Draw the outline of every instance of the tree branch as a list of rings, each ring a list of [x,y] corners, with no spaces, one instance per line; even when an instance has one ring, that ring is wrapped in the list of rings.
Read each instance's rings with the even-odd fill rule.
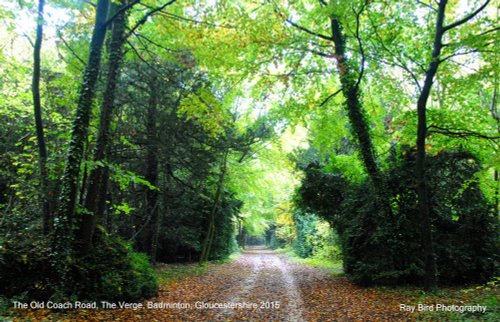
[[[309,34],[317,37],[328,41],[332,41],[332,38],[328,36],[312,31],[311,30],[297,24],[289,19],[286,19],[285,21],[296,28]]]
[[[443,33],[444,33],[449,30],[459,26],[467,22],[473,18],[478,14],[489,4],[490,0],[486,0],[484,4],[479,7],[479,8],[462,19],[443,27]]]
[[[146,23],[147,19],[151,16],[157,12],[162,10],[166,7],[177,1],[178,0],[173,0],[169,1],[163,5],[154,9],[153,9],[147,13],[137,22],[133,28],[131,28],[129,32],[126,36],[127,39],[131,34],[135,32],[137,28]]]
[[[96,4],[88,0],[83,0],[81,1],[90,5],[95,8],[96,8]]]
[[[457,52],[449,55],[439,60],[440,63],[445,61],[451,58],[459,56],[468,55],[473,53],[486,52],[493,53],[493,51],[477,49],[472,49],[474,50],[471,50],[463,52]]]
[[[143,39],[149,43],[168,52],[182,52],[182,50],[177,50],[166,47],[156,42],[141,34],[135,33],[135,32],[132,34],[138,38]]]
[[[452,129],[441,127],[436,125],[432,125],[428,127],[428,136],[432,133],[436,133],[445,135],[451,137],[463,138],[472,137],[495,141],[500,139],[500,135],[495,135],[493,136],[487,135],[473,131],[462,129]]]
[[[142,0],[135,0],[129,4],[120,8],[116,13],[114,13],[112,17],[107,20],[104,24],[106,26],[107,26],[112,23],[114,19],[121,14],[140,2]]]
[[[379,60],[382,62],[389,65],[396,66],[402,69],[408,73],[414,81],[420,93],[422,89],[417,77],[413,71],[405,64],[403,60],[394,53],[385,45],[383,40],[379,33],[378,34],[378,29],[375,25],[372,19],[369,16],[369,19],[374,30],[375,35],[378,39],[379,43],[382,47],[382,49],[386,51],[388,53],[394,58],[396,62],[391,63],[383,60]],[[416,65],[422,68],[419,63]]]
[[[415,1],[419,4],[420,4],[436,12],[438,11],[437,9],[430,4],[425,3],[419,0]]]
[[[65,46],[73,55],[83,66],[85,66],[85,62],[83,61],[73,49],[66,41],[62,36],[61,32],[58,29],[57,34],[58,38],[62,41]]]
[[[159,75],[163,77],[166,75],[153,66],[145,59],[141,56],[139,52],[131,42],[127,40],[127,44],[128,44],[139,59],[155,72]]]
[[[343,88],[340,88],[340,89],[330,95],[324,100],[320,104],[319,106],[321,107],[325,105],[327,102],[338,94],[341,93]]]
[[[298,50],[304,52],[309,52],[322,57],[329,58],[334,58],[334,55],[330,53],[326,53],[318,50],[306,48],[307,47],[299,47],[293,49]]]
[[[23,33],[23,35],[29,42],[32,47],[36,46],[35,45],[33,41],[27,33]]]
[[[352,9],[356,16],[356,25],[355,36],[357,40],[359,46],[359,50],[361,57],[361,63],[359,75],[355,86],[357,90],[358,89],[364,73],[364,67],[366,59],[362,42],[359,32],[360,26],[360,16],[364,10],[368,3],[368,0],[366,0],[359,11],[360,12],[356,12],[356,11],[352,6]]]
[[[167,17],[175,19],[181,21],[185,21],[209,26],[217,28],[235,29],[235,27],[228,25],[218,25],[214,23],[210,23],[205,21],[197,20],[184,17],[174,14],[172,13],[166,12],[161,14]]]

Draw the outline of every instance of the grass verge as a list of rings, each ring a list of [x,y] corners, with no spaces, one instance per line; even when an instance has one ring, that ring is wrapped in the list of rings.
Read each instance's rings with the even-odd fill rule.
[[[293,262],[326,269],[330,271],[333,275],[338,276],[342,276],[343,274],[342,261],[333,260],[331,259],[327,259],[320,257],[315,257],[315,256],[307,258],[302,258],[298,256],[294,253],[292,249],[287,248],[275,250],[286,254]]]

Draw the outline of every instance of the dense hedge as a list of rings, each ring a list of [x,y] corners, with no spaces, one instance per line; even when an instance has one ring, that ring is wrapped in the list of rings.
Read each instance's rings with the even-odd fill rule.
[[[86,257],[79,257],[70,263],[71,274],[67,277],[72,279],[71,289],[55,291],[61,276],[56,267],[52,267],[49,248],[41,237],[38,242],[35,238],[25,239],[13,237],[2,242],[0,256],[0,294],[9,298],[20,298],[46,300],[52,297],[59,300],[66,299],[74,299],[94,301],[101,300],[135,300],[155,296],[157,289],[156,275],[146,255],[132,251],[130,246],[118,237],[106,234],[103,230],[98,230],[95,235],[96,239],[93,250]]]
[[[314,212],[330,222],[339,234],[344,260],[344,270],[354,281],[363,284],[419,284],[423,281],[424,271],[420,224],[414,178],[415,163],[410,153],[399,161],[392,161],[390,168],[385,174],[392,212],[384,211],[375,189],[366,181],[359,184],[349,182],[340,174],[323,173],[318,165],[311,165],[305,171],[306,175],[298,192],[297,202],[303,209]],[[438,279],[441,284],[450,284],[485,281],[498,270],[499,249],[498,244],[498,219],[481,192],[475,175],[480,169],[479,161],[467,152],[443,152],[436,156],[428,158],[428,181],[435,253],[438,272]]]

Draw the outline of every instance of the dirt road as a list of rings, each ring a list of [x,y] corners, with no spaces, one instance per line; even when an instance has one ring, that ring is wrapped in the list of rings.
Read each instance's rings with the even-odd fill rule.
[[[170,303],[177,302],[190,304],[190,309],[175,309],[161,310],[163,314],[159,316],[155,314],[158,320],[190,320],[201,321],[205,320],[216,321],[294,321],[388,321],[409,320],[408,313],[400,311],[399,306],[402,299],[395,295],[388,297],[377,289],[357,287],[342,277],[336,277],[324,270],[294,263],[286,255],[261,247],[253,247],[243,252],[237,260],[231,263],[211,267],[210,272],[202,275],[189,277],[170,286],[155,301]]]
[[[35,311],[32,316],[37,320],[58,321],[295,321],[408,321],[412,317],[408,313],[401,311],[399,305],[406,302],[399,294],[388,294],[373,288],[363,288],[355,286],[342,277],[336,277],[323,270],[291,262],[285,255],[260,247],[256,247],[244,251],[235,262],[219,265],[210,265],[209,273],[182,278],[160,290],[158,297],[139,303],[143,308],[133,309],[133,305],[126,309],[98,310],[79,310],[62,313]]]

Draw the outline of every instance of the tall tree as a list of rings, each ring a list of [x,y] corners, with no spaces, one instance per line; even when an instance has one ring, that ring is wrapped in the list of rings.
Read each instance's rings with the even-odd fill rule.
[[[157,126],[157,113],[158,101],[157,84],[158,78],[153,76],[149,82],[149,101],[146,120],[146,134],[147,140],[146,165],[145,178],[151,185],[156,186],[158,183],[158,149]],[[146,202],[145,209],[146,214],[150,219],[148,225],[148,242],[146,246],[153,262],[156,262],[157,248],[158,241],[159,211],[158,190],[155,188],[147,188],[146,195]]]
[[[331,38],[335,45],[335,56],[339,72],[340,81],[342,86],[342,92],[346,100],[348,115],[353,131],[358,142],[363,162],[369,175],[376,187],[383,187],[380,171],[377,165],[374,152],[374,148],[365,115],[360,98],[361,94],[360,87],[360,83],[362,79],[364,70],[364,55],[362,46],[360,45],[362,60],[358,73],[352,70],[351,64],[345,50],[346,46],[345,37],[342,30],[342,25],[338,17],[333,15],[330,17],[331,25]],[[360,23],[359,18],[369,1],[365,1],[364,3],[356,14],[356,25],[357,33],[359,33]],[[357,34],[358,40],[360,42],[359,34]]]
[[[377,188],[383,187],[380,171],[376,161],[375,151],[361,98],[361,89],[360,85],[363,77],[365,59],[361,39],[359,34],[360,26],[360,17],[365,9],[368,5],[370,1],[363,1],[357,10],[352,7],[354,13],[355,23],[355,32],[354,37],[358,43],[361,59],[359,70],[355,69],[346,50],[346,36],[343,30],[343,23],[340,16],[346,13],[335,12],[333,2],[327,3],[326,1],[320,0],[320,5],[326,10],[332,11],[328,18],[329,28],[329,34],[319,33],[292,20],[287,17],[286,22],[301,31],[312,36],[317,40],[329,42],[334,45],[334,53],[329,53],[326,49],[320,50],[308,50],[313,54],[327,58],[335,58],[341,85],[341,89],[335,92],[324,101],[322,105],[341,92],[346,100],[345,103],[347,114],[352,127],[352,133],[358,143],[362,161],[367,172],[372,181]]]
[[[434,256],[432,237],[432,228],[430,214],[428,194],[428,190],[425,177],[426,141],[428,128],[427,123],[427,105],[431,92],[432,86],[440,64],[446,60],[441,57],[443,46],[443,37],[446,32],[463,24],[472,19],[486,7],[490,0],[488,0],[476,10],[462,19],[445,26],[445,12],[448,0],[441,0],[438,4],[434,33],[434,39],[431,59],[425,73],[424,82],[418,98],[417,105],[418,122],[417,127],[417,152],[415,173],[417,186],[419,212],[421,219],[425,268],[424,288],[428,290],[436,287],[437,282],[436,275],[436,264]]]
[[[51,208],[49,192],[49,188],[47,170],[47,152],[45,140],[41,103],[40,92],[40,81],[41,59],[41,49],[43,37],[44,11],[45,0],[39,0],[38,11],[36,37],[34,45],[32,88],[35,121],[37,138],[39,153],[39,165],[41,189],[43,225],[43,230],[44,234],[48,234],[51,215]]]
[[[80,88],[76,114],[72,124],[71,137],[67,154],[66,168],[62,180],[62,184],[60,196],[60,203],[56,218],[54,220],[54,233],[52,250],[54,268],[60,272],[61,276],[62,289],[66,289],[65,285],[71,282],[67,279],[68,267],[67,262],[72,258],[73,250],[75,212],[79,182],[80,165],[84,156],[84,147],[87,137],[92,105],[94,98],[95,87],[100,69],[103,46],[107,28],[106,22],[110,1],[108,0],[98,0],[96,7],[95,22],[90,47],[88,59],[84,72],[82,83]]]
[[[116,91],[117,85],[120,75],[120,69],[123,58],[123,45],[125,41],[125,33],[127,13],[126,9],[127,1],[121,1],[120,5],[112,5],[112,13],[115,14],[112,24],[112,33],[108,51],[108,67],[106,83],[102,101],[99,127],[96,144],[93,155],[94,166],[90,173],[86,197],[84,203],[85,212],[82,214],[79,235],[78,239],[84,252],[88,251],[91,246],[93,233],[95,228],[97,217],[102,216],[99,212],[101,208],[99,201],[107,194],[107,166],[102,162],[106,160],[106,154],[109,146],[110,130],[112,115],[115,105]]]

